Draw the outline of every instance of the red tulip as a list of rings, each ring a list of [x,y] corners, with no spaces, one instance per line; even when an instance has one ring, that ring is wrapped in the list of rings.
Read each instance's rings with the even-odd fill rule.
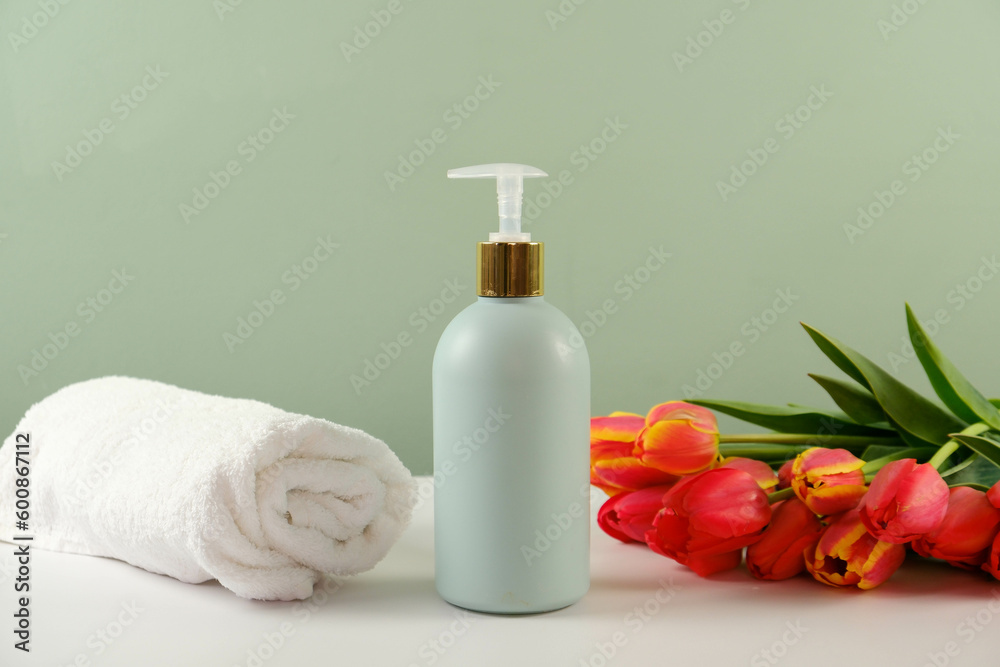
[[[998,481],[986,492],[987,500],[991,503],[993,507],[1000,509],[1000,481]]]
[[[653,528],[646,533],[645,538],[650,548],[689,567],[701,576],[736,567],[742,559],[742,548],[756,542],[761,536],[771,517],[771,510],[766,494],[749,473],[731,468],[716,468],[682,479],[667,492],[663,499],[664,508],[654,517]]]
[[[905,557],[905,549],[903,545],[878,540],[869,533],[860,518],[858,509],[853,509],[839,516],[825,531],[816,546],[805,550],[806,568],[816,580],[831,586],[840,587],[874,588],[884,582],[899,568]]]
[[[658,405],[651,409],[645,420],[645,426],[637,438],[634,454],[643,463],[673,475],[691,474],[708,468],[718,457],[718,429],[714,415],[710,410],[680,401],[673,401]]]
[[[920,555],[944,560],[954,565],[968,569],[978,568],[985,563],[991,546],[1000,528],[1000,510],[991,505],[985,492],[966,487],[950,488],[947,510],[943,520],[937,528],[912,541],[912,548]]]
[[[612,537],[625,543],[634,541],[621,530],[615,506],[615,501],[628,495],[631,492],[623,492],[610,497],[603,503],[597,514],[597,522],[599,527],[607,534]]]
[[[770,580],[783,580],[801,573],[805,568],[804,552],[808,549],[814,549],[824,529],[823,525],[813,512],[798,498],[791,498],[772,506],[772,519],[760,540],[748,547],[746,555],[747,566],[751,574],[759,579]]]
[[[768,490],[778,485],[778,478],[770,466],[761,461],[740,457],[726,457],[717,467],[732,468],[744,471],[751,475],[758,483],[762,489]]]
[[[605,502],[599,511],[597,519],[598,525],[611,536],[624,542],[644,542],[646,532],[652,528],[654,517],[663,507],[663,497],[671,487],[670,485],[652,487],[630,492],[621,493],[610,498]]]
[[[990,574],[996,579],[1000,579],[1000,533],[994,539],[987,558],[983,564],[982,569]]]
[[[982,566],[982,569],[998,579],[1000,579],[1000,533],[994,539],[986,561]],[[1000,509],[1000,480],[986,492],[987,498],[993,507]]]
[[[608,441],[632,443],[645,425],[645,418],[641,415],[624,412],[614,412],[605,417],[591,417],[591,441]]]
[[[945,516],[948,506],[949,494],[947,485],[934,467],[927,463],[918,465],[914,459],[902,459],[888,464],[880,470],[872,481],[868,492],[859,505],[860,518],[871,534],[882,541],[902,544],[913,540],[938,528]]]
[[[591,419],[591,484],[603,490],[611,496],[624,492],[651,486],[673,483],[677,477],[644,464],[633,456],[636,438],[645,426],[645,420],[642,416],[626,413],[616,412],[606,417],[595,417]]]
[[[798,497],[815,513],[822,516],[836,514],[854,508],[865,493],[864,474],[861,470],[865,462],[844,449],[830,449],[819,447],[813,447],[798,455],[793,461],[791,471],[791,486]]]
[[[792,479],[792,469],[796,459],[790,459],[783,464],[779,469],[777,474],[778,480],[778,489],[783,489],[791,487]]]

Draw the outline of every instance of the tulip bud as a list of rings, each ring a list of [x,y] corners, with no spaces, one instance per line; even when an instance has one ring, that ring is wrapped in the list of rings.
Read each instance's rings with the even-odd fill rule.
[[[765,491],[772,489],[778,484],[778,478],[770,466],[761,461],[740,457],[728,457],[715,467],[728,468],[732,468],[744,471],[751,475]]]
[[[982,566],[983,570],[989,573],[997,579],[1000,579],[1000,533],[994,539],[986,560]],[[994,507],[1000,509],[1000,482],[997,482],[986,492],[987,498]]]
[[[646,532],[652,528],[654,517],[663,507],[663,497],[672,486],[666,485],[645,488],[637,491],[622,493],[608,499],[598,512],[597,523],[609,535],[624,542],[644,542]]]
[[[998,481],[986,492],[987,500],[991,503],[993,507],[1000,509],[1000,481]]]
[[[778,471],[777,476],[779,481],[778,486],[779,490],[791,487],[792,479],[792,469],[796,459],[790,459],[783,464]]]
[[[967,569],[979,568],[986,560],[991,546],[1000,528],[1000,511],[991,504],[984,492],[966,487],[950,488],[947,509],[944,518],[938,527],[915,540],[911,544],[915,552],[923,556],[941,559],[953,565]]]
[[[900,544],[913,541],[919,537],[936,529],[941,523],[948,508],[949,494],[948,486],[934,467],[927,463],[918,465],[914,459],[902,459],[888,464],[880,470],[870,484],[869,490],[859,505],[860,518],[871,534],[880,540]]]
[[[982,569],[990,574],[996,579],[1000,579],[1000,533],[994,539],[986,560],[982,565]]]
[[[854,508],[865,493],[864,474],[861,470],[865,462],[844,449],[830,449],[819,447],[814,447],[798,455],[792,463],[791,474],[791,486],[798,497],[816,514],[823,516],[840,513]]]
[[[760,538],[771,517],[771,510],[766,494],[748,473],[732,468],[716,468],[682,479],[663,496],[663,508],[655,517],[652,528],[645,535],[647,545],[653,550],[689,567],[701,576],[736,567],[742,559],[742,549]]]
[[[692,474],[706,469],[717,460],[719,437],[717,424],[712,412],[702,407],[678,401],[660,404],[651,409],[645,420],[645,426],[636,439],[634,454],[642,463],[674,475]]]
[[[783,580],[796,575],[805,570],[804,551],[809,548],[814,548],[824,530],[824,526],[812,511],[798,498],[791,498],[773,506],[771,523],[764,532],[760,540],[748,547],[746,555],[747,566],[751,574],[759,579],[770,580]]]
[[[617,412],[605,417],[595,417],[591,419],[591,484],[605,491],[609,496],[650,486],[673,483],[678,477],[644,464],[633,456],[636,438],[645,425],[643,416]]]
[[[884,582],[897,570],[904,560],[906,551],[903,545],[878,540],[867,531],[859,516],[859,509],[853,509],[841,515],[826,529],[815,547],[805,549],[806,568],[817,581],[836,587],[856,587],[862,589],[874,588]]]

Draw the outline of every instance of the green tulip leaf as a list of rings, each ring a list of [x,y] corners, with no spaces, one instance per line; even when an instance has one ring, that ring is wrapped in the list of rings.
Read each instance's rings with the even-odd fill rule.
[[[962,430],[966,425],[934,403],[900,382],[868,358],[837,340],[803,323],[805,329],[820,348],[838,367],[872,393],[892,424],[897,427],[900,436],[911,446],[920,447],[930,444],[942,445],[949,440],[949,434]]]
[[[855,423],[845,414],[813,408],[794,406],[777,406],[731,401],[703,400],[687,401],[781,433],[811,434],[817,437],[847,435],[879,438],[896,437],[896,432]]]
[[[820,349],[837,367],[863,387],[871,391],[872,387],[869,381],[852,360],[841,349],[843,345],[801,321],[800,323]]]
[[[972,482],[961,482],[959,483],[949,484],[949,488],[961,486],[969,487],[983,492],[987,492],[991,485],[985,485],[980,483]]]
[[[938,396],[954,414],[969,423],[983,421],[991,427],[1000,430],[1000,410],[981,394],[944,355],[923,329],[908,303],[906,309],[909,334],[913,348]]]
[[[887,419],[862,425],[845,413],[829,410],[816,408],[812,406],[789,402],[788,407],[799,409],[808,412],[816,412],[852,422],[859,426],[864,426],[869,428],[886,432],[891,437],[898,437],[895,427],[889,423]],[[880,437],[887,434],[883,433]]]
[[[980,459],[986,459],[993,465],[1000,469],[1000,443],[992,439],[980,436],[971,435],[953,434],[954,439],[967,447],[974,452],[980,455]]]
[[[876,460],[877,459],[894,454],[900,451],[900,447],[889,446],[885,445],[871,445],[865,449],[859,458],[867,462]]]
[[[947,478],[960,472],[981,458],[974,452],[973,454],[946,471],[940,473],[943,478]]]
[[[886,416],[878,402],[870,392],[857,384],[817,374],[809,374],[810,377],[823,387],[838,406],[855,421],[862,424],[869,424],[886,421]]]
[[[969,486],[983,490],[987,490],[1000,480],[1000,467],[983,457],[975,454],[942,475],[950,487],[959,486]]]

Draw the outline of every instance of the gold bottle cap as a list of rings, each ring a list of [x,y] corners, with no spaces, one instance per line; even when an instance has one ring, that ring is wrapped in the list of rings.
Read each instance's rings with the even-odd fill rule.
[[[520,297],[541,296],[543,292],[544,252],[542,243],[530,241],[531,235],[521,230],[523,178],[547,177],[547,173],[533,166],[513,163],[493,163],[448,170],[448,178],[496,178],[499,222],[499,232],[491,233],[488,242],[479,243],[477,249],[477,292],[479,296],[496,297]]]
[[[544,244],[540,242],[480,242],[477,246],[477,292],[478,296],[497,297],[518,297],[541,296],[544,292]]]

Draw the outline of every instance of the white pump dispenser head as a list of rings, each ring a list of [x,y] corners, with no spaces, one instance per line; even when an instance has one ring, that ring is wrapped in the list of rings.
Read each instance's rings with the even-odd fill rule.
[[[453,169],[447,172],[448,178],[496,178],[499,214],[499,232],[489,234],[489,242],[530,242],[530,233],[521,231],[521,220],[523,185],[523,178],[548,176],[546,172],[532,166],[509,163],[496,163]]]

